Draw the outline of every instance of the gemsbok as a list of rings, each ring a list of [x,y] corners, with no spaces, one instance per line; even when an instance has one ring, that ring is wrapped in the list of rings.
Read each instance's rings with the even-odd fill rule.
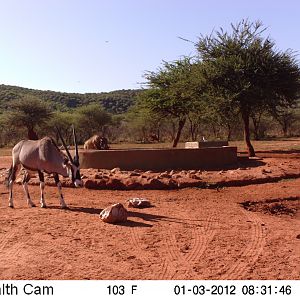
[[[67,155],[64,154],[58,147],[52,138],[49,137],[45,137],[39,140],[22,140],[13,147],[12,152],[12,164],[9,170],[8,178],[9,198],[9,207],[14,207],[13,202],[13,186],[17,173],[21,168],[25,171],[22,183],[27,200],[28,206],[33,207],[35,206],[30,197],[28,189],[28,182],[30,179],[30,172],[38,172],[40,183],[40,189],[41,197],[40,201],[41,207],[46,207],[44,196],[44,190],[45,186],[44,179],[44,173],[53,174],[55,182],[58,188],[60,199],[61,208],[67,208],[62,192],[62,186],[59,180],[59,175],[65,177],[69,177],[76,187],[82,187],[82,182],[80,172],[78,146],[74,126],[73,129],[73,136],[75,148],[75,155],[73,159],[58,128],[57,131]]]
[[[104,137],[102,137],[98,135],[94,135],[86,141],[85,141],[84,145],[84,149],[87,150],[91,149],[100,150],[108,150],[109,148],[108,144],[108,140]]]

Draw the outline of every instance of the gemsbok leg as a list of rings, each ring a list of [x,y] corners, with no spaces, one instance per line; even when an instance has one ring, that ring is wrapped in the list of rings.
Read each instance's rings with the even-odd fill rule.
[[[39,171],[38,172],[40,183],[40,194],[41,192],[40,196],[41,196],[40,200],[40,204],[42,208],[46,208],[46,205],[44,197],[44,188],[45,190],[44,176],[43,172]]]
[[[64,200],[64,198],[62,192],[62,186],[60,181],[59,178],[58,174],[55,173],[54,175],[54,179],[58,189],[60,198],[60,203],[62,208],[67,208],[67,206]]]
[[[28,189],[28,183],[30,179],[30,174],[26,171],[25,170],[25,174],[24,174],[22,183],[25,194],[27,201],[27,205],[30,207],[35,207],[35,205],[32,201],[30,197],[30,195]]]
[[[20,165],[11,165],[10,169],[9,170],[8,179],[9,197],[9,207],[13,208],[14,207],[13,202],[13,185],[16,178],[16,173],[18,172],[19,166]]]

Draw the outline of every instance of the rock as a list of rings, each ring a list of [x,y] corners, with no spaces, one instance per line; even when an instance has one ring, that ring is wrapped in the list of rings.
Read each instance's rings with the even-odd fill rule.
[[[133,198],[128,200],[127,199],[128,207],[141,208],[151,207],[152,206],[149,200],[148,199],[140,198]]]
[[[111,171],[111,173],[116,173],[121,171],[121,169],[119,168],[113,168]]]
[[[94,177],[96,179],[102,179],[103,177],[103,176],[99,174],[95,174]]]
[[[123,180],[123,184],[124,184],[126,190],[139,190],[143,188],[142,184],[139,182],[131,178],[130,178]]]
[[[197,173],[197,171],[195,170],[191,170],[187,172],[191,175],[193,175]]]
[[[103,221],[107,223],[116,223],[128,221],[127,220],[128,213],[126,209],[121,203],[116,203],[118,204],[114,204],[102,210],[99,216],[101,219]]]
[[[120,190],[124,190],[125,188],[125,184],[123,183],[121,179],[117,178],[110,178],[106,183],[106,187],[110,189]]]
[[[166,189],[167,185],[160,181],[160,180],[153,178],[149,180],[147,184],[144,185],[145,188],[154,189],[158,189],[158,190],[162,189]]]
[[[134,172],[129,173],[130,178],[131,177],[140,176],[141,174],[137,172],[133,171]]]
[[[263,169],[260,171],[264,174],[272,173],[272,171],[264,169]]]
[[[197,180],[200,180],[202,178],[200,177],[199,176],[195,174],[191,174],[189,177],[189,178]]]
[[[175,180],[171,179],[167,182],[168,187],[171,189],[177,189],[178,188],[178,184]]]
[[[86,180],[84,184],[84,187],[88,189],[101,189],[106,188],[106,181],[102,179],[100,180]]]
[[[175,179],[181,178],[183,177],[179,174],[175,174],[171,177]]]
[[[157,177],[160,178],[169,178],[173,177],[169,174],[165,172],[163,173],[162,173]]]
[[[182,182],[178,182],[178,188],[185,188],[198,187],[202,187],[203,185],[204,184],[197,181],[191,181],[193,182],[189,181],[190,182],[180,181]]]

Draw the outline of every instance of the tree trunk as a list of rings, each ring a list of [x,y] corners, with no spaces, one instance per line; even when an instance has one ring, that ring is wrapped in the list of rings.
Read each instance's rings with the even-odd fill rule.
[[[287,121],[285,120],[284,119],[281,125],[282,125],[283,136],[286,137],[288,136],[288,128],[289,126]]]
[[[257,117],[257,115],[254,115],[251,117],[252,119],[254,130],[253,129],[254,139],[256,140],[260,140],[260,134],[259,129],[260,131],[260,125],[261,121],[262,113],[259,113]]]
[[[253,130],[254,138],[255,140],[259,140],[259,131],[258,133],[259,127],[257,122],[258,121],[254,119],[256,118],[252,118],[253,124]]]
[[[157,130],[156,135],[157,133],[157,142],[160,142],[160,127],[158,127]]]
[[[190,128],[190,133],[191,139],[192,141],[196,141],[197,135],[196,130],[197,132],[197,126],[198,126],[196,122],[196,120],[194,123],[191,117],[189,115],[188,120],[189,118]]]
[[[217,132],[216,128],[214,124],[211,124],[211,126],[215,140],[217,137]]]
[[[231,138],[232,131],[231,126],[232,125],[227,124],[227,140],[228,142]]]
[[[243,111],[242,116],[244,123],[244,137],[247,147],[248,155],[249,157],[253,157],[255,156],[255,152],[250,140],[250,135],[249,118],[249,113]]]
[[[28,139],[31,140],[37,140],[39,139],[37,134],[36,133],[33,128],[29,127],[31,128],[27,128],[28,130]]]
[[[175,138],[173,142],[173,146],[172,146],[173,148],[177,147],[177,145],[179,141],[181,133],[186,121],[186,118],[182,119],[179,120],[177,132]]]

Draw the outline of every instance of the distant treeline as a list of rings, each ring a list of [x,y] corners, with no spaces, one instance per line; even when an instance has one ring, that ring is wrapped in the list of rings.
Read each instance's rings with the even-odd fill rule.
[[[64,111],[93,103],[101,104],[102,107],[108,112],[115,114],[120,114],[125,112],[135,103],[135,99],[140,90],[119,90],[110,92],[92,93],[87,93],[83,94],[77,93],[66,93],[50,91],[45,91],[25,88],[16,86],[5,85],[1,84],[0,87],[0,108],[7,109],[10,105],[12,101],[20,99],[23,95],[31,95],[45,101],[52,102],[53,108]]]

